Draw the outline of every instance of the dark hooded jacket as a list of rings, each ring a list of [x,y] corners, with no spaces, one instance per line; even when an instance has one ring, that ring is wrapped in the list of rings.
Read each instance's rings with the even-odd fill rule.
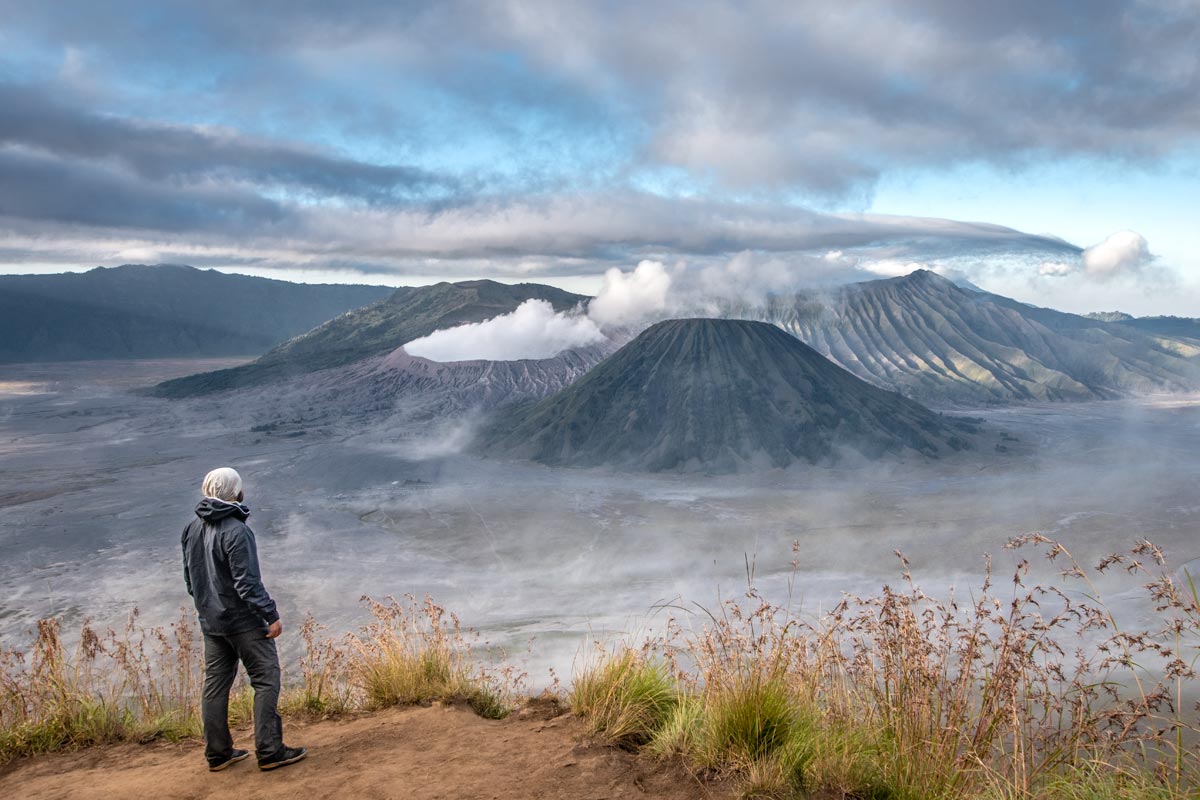
[[[198,611],[201,629],[206,634],[228,636],[266,627],[279,618],[275,603],[264,588],[261,578],[254,534],[245,522],[250,510],[242,504],[206,498],[195,507],[196,518],[184,530],[182,538],[185,583]]]

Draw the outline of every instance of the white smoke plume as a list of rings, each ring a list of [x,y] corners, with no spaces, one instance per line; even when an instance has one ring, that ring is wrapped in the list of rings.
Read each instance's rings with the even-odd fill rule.
[[[609,269],[605,274],[602,288],[588,306],[588,316],[601,326],[608,327],[630,325],[658,314],[667,308],[672,279],[662,262],[643,260],[632,272],[626,273],[616,268]]]
[[[616,328],[633,325],[662,315],[667,307],[671,278],[663,264],[655,261],[643,261],[629,273],[613,267],[606,274],[600,291],[589,303],[586,314],[576,311],[556,313],[549,301],[528,299],[513,312],[479,323],[471,323],[436,331],[428,336],[406,343],[405,350],[411,355],[441,362],[471,360],[508,360],[549,358],[569,349],[598,343],[606,338],[601,328]]]
[[[436,331],[428,336],[408,342],[403,348],[411,355],[441,362],[483,359],[496,361],[551,358],[568,349],[598,343],[606,338],[593,320],[579,313],[556,313],[549,301],[532,299],[524,302],[512,312],[480,323],[471,323]]]
[[[820,256],[800,256],[744,251],[727,258],[679,262],[669,268],[660,261],[643,259],[633,270],[608,269],[594,298],[587,305],[586,314],[576,311],[556,313],[548,302],[528,300],[512,313],[482,322],[442,330],[404,345],[409,354],[437,361],[534,359],[551,357],[566,350],[604,341],[607,333],[619,339],[651,322],[676,316],[715,315],[728,303],[762,304],[771,294],[785,294],[885,276],[903,275],[926,264],[882,258],[866,259],[835,250]]]

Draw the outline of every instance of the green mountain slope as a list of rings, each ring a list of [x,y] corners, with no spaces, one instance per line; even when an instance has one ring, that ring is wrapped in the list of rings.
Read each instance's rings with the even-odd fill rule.
[[[386,287],[299,284],[172,265],[128,265],[114,268],[97,268],[84,273],[0,276],[0,362],[243,355],[259,353],[334,316],[385,297],[393,291]]]
[[[610,465],[638,470],[691,470],[730,471],[765,466],[784,467],[794,462],[828,463],[846,456],[874,458],[889,452],[910,451],[927,457],[971,446],[974,425],[933,413],[917,403],[865,383],[774,325],[751,321],[690,319],[665,321],[651,327],[568,388],[540,402],[499,413],[477,440],[478,450],[492,456],[526,458],[553,465]]]

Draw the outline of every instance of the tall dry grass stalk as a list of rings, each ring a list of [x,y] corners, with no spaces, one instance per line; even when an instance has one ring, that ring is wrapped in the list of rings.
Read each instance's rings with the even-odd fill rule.
[[[361,701],[368,707],[441,701],[464,701],[483,717],[497,718],[504,716],[511,709],[523,677],[507,666],[489,670],[475,654],[478,644],[478,636],[463,629],[458,618],[427,597],[421,601],[407,594],[402,601],[390,596],[382,603],[364,595],[362,599],[375,619],[358,634],[348,637],[350,681],[361,694]]]
[[[346,648],[329,636],[326,628],[318,623],[309,612],[299,630],[304,646],[299,662],[300,681],[296,683],[289,680],[290,675],[284,674],[284,688],[280,701],[281,714],[289,715],[321,716],[353,710],[361,705],[361,700],[349,679],[351,666]]]
[[[629,659],[667,662],[675,676],[674,712],[644,736],[650,753],[679,753],[700,769],[741,776],[749,795],[786,797],[991,798],[1195,798],[1199,768],[1194,747],[1198,732],[1193,668],[1200,639],[1200,610],[1194,585],[1166,573],[1161,551],[1142,541],[1130,553],[1106,558],[1089,574],[1061,544],[1034,533],[1007,545],[1018,552],[1035,548],[1060,567],[1061,586],[1027,585],[1032,564],[1021,556],[1006,588],[994,586],[989,562],[981,588],[968,600],[929,597],[916,585],[901,554],[902,583],[871,597],[846,597],[835,609],[811,620],[766,600],[752,587],[742,600],[727,603],[694,628],[684,628],[676,617],[653,651],[617,652],[575,681],[592,695],[613,694]],[[1123,631],[1097,591],[1094,574],[1123,568],[1144,586],[1162,623],[1152,631]],[[593,713],[585,703],[575,703],[581,714]]]
[[[166,627],[143,627],[136,608],[122,629],[99,631],[87,622],[82,627],[78,643],[70,652],[63,642],[58,619],[40,619],[32,645],[25,651],[0,646],[0,758],[114,740],[141,740],[163,737],[175,740],[200,733],[198,707],[201,661],[195,630],[188,614]]]
[[[68,648],[63,641],[59,619],[40,620],[27,648],[0,646],[0,762],[24,755],[115,741],[167,738],[173,740],[200,735],[199,702],[203,667],[200,640],[191,612],[182,612],[178,621],[166,627],[144,626],[136,609],[121,630],[98,630],[88,622],[82,626],[77,645]],[[363,597],[373,621],[357,633],[334,640],[309,615],[299,629],[304,646],[297,670],[287,672],[279,709],[286,715],[323,715],[399,704],[462,700],[487,717],[501,717],[512,707],[523,677],[507,666],[489,668],[477,653],[477,638],[429,599],[419,602],[409,596],[404,603],[390,598],[383,604]],[[254,692],[242,682],[232,692],[229,717],[234,725],[250,722]]]

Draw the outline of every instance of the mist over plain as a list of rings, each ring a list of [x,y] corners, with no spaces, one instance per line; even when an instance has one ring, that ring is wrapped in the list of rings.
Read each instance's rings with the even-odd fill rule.
[[[588,641],[659,629],[668,614],[689,615],[657,606],[715,605],[746,590],[748,563],[756,583],[771,599],[784,600],[791,583],[793,607],[815,613],[850,593],[869,593],[898,578],[894,549],[910,557],[915,578],[931,594],[955,585],[965,592],[981,580],[984,553],[993,553],[1002,576],[1017,556],[1002,549],[1009,536],[1037,530],[1062,541],[1085,565],[1145,537],[1164,547],[1173,569],[1199,556],[1194,533],[1200,514],[1193,481],[1200,463],[1200,406],[1183,396],[1082,403],[1031,404],[970,412],[1021,440],[1005,458],[983,458],[977,453],[933,461],[910,459],[844,469],[790,468],[729,476],[622,473],[606,469],[562,469],[478,458],[464,451],[473,418],[433,425],[390,418],[273,431],[251,395],[166,402],[127,391],[199,369],[195,361],[6,366],[0,390],[0,635],[14,638],[51,613],[117,625],[136,605],[146,621],[167,621],[188,605],[179,567],[179,534],[189,518],[201,475],[220,461],[243,471],[267,586],[294,625],[309,611],[336,633],[365,623],[359,595],[430,594],[530,671],[535,686],[548,682],[547,666],[564,673]],[[1153,611],[1122,596],[1136,591],[1136,581],[1114,575],[1101,584],[1120,616],[1140,625]],[[295,399],[297,416],[313,412]]]

